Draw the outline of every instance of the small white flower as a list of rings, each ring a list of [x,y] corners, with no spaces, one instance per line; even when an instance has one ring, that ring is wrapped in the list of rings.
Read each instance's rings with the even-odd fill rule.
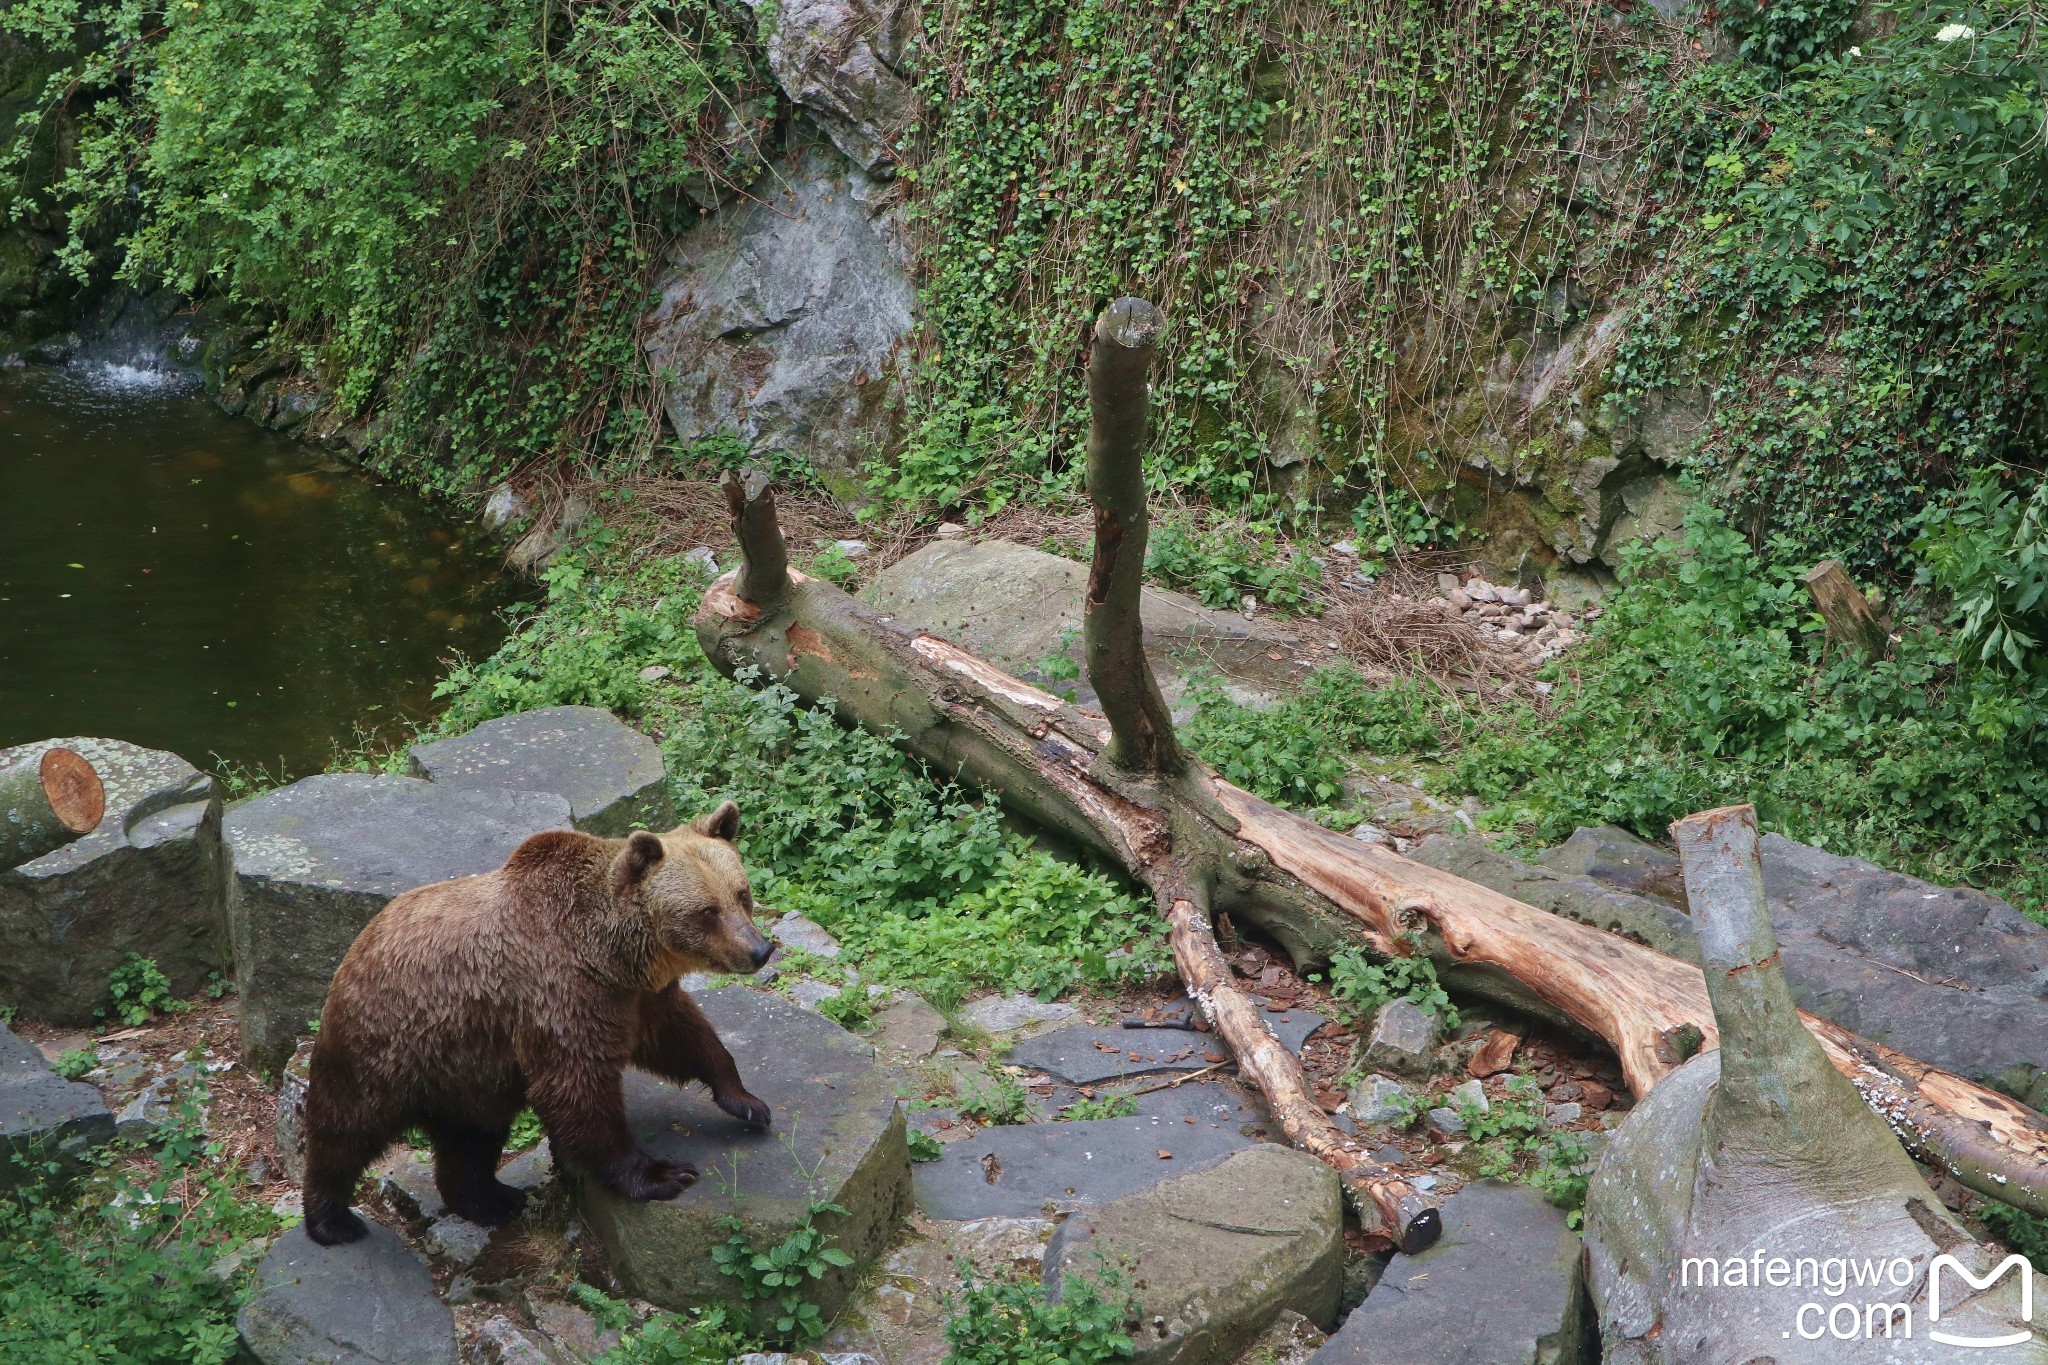
[[[1847,56],[1853,58],[1860,58],[1862,54],[1859,46],[1852,46],[1847,52]]]
[[[1976,30],[1968,25],[1952,23],[1939,30],[1935,36],[1935,41],[1946,44],[1961,40],[1970,40],[1976,37]]]

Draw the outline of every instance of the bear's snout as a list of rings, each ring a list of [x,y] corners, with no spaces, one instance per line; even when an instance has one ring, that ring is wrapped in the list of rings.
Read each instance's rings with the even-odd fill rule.
[[[755,937],[757,941],[751,949],[750,954],[753,968],[757,970],[764,965],[774,950],[774,945],[768,940],[757,932]]]

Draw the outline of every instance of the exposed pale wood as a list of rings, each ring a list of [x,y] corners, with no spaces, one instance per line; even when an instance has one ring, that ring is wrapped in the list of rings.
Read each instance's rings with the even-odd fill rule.
[[[763,607],[780,598],[789,581],[787,553],[776,516],[772,487],[767,478],[758,472],[744,475],[729,470],[723,481],[731,525],[744,557],[736,589],[741,599]]]
[[[50,748],[37,757],[0,769],[0,867],[12,867],[48,854],[96,829],[104,815],[105,795],[101,779],[89,761],[71,749]]]
[[[1826,638],[1831,645],[1847,647],[1870,659],[1881,659],[1887,652],[1890,637],[1887,630],[1839,560],[1829,559],[1821,562],[1801,577],[1826,625]]]
[[[1236,987],[1214,937],[1209,914],[1190,897],[1169,895],[1166,904],[1172,950],[1184,985],[1236,1056],[1240,1073],[1257,1083],[1290,1141],[1336,1169],[1356,1207],[1377,1212],[1379,1225],[1402,1251],[1412,1254],[1434,1245],[1441,1233],[1441,1216],[1398,1171],[1373,1161],[1329,1120],[1308,1091],[1294,1057],[1277,1041],[1257,1003]]]

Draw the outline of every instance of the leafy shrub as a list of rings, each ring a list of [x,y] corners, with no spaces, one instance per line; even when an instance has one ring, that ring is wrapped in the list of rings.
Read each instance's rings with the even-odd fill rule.
[[[1362,1021],[1368,1018],[1382,1006],[1396,999],[1405,999],[1453,1029],[1461,1019],[1438,980],[1433,960],[1420,954],[1390,958],[1384,963],[1373,963],[1362,950],[1350,949],[1333,954],[1328,973],[1332,995]]]
[[[1192,519],[1161,518],[1150,529],[1146,566],[1148,573],[1167,585],[1189,591],[1212,609],[1237,610],[1244,595],[1253,595],[1280,609],[1298,612],[1319,610],[1313,596],[1321,582],[1321,571],[1312,558],[1298,550],[1283,550],[1271,528],[1235,533],[1228,526],[1199,527]]]
[[[83,1180],[59,1164],[19,1153],[10,1158],[21,1168],[0,1199],[0,1358],[50,1365],[92,1365],[109,1360],[149,1365],[219,1365],[235,1358],[238,1338],[233,1320],[247,1281],[247,1269],[217,1275],[216,1264],[277,1225],[269,1210],[247,1198],[243,1175],[204,1134],[200,1088],[180,1097],[152,1155],[145,1159],[126,1146],[111,1146],[96,1153]]]
[[[1440,739],[1437,716],[1445,703],[1428,685],[1406,680],[1373,689],[1354,669],[1335,667],[1316,670],[1300,690],[1265,708],[1252,708],[1230,699],[1214,679],[1196,679],[1188,694],[1198,711],[1183,735],[1194,752],[1225,778],[1267,800],[1290,806],[1327,806],[1338,800],[1348,768],[1346,753],[1412,754],[1435,749]]]
[[[960,1113],[993,1125],[1016,1125],[1030,1122],[1032,1117],[1028,1094],[1020,1083],[1007,1075],[998,1072],[990,1076],[986,1082],[972,1081],[957,1099],[957,1106]]]
[[[813,1203],[802,1221],[781,1243],[764,1249],[753,1244],[741,1219],[729,1216],[717,1220],[717,1226],[729,1233],[725,1242],[712,1248],[712,1257],[720,1274],[738,1279],[743,1299],[773,1305],[772,1330],[780,1337],[808,1341],[824,1334],[825,1326],[819,1307],[803,1298],[806,1287],[834,1268],[852,1265],[852,1256],[830,1244],[833,1239],[814,1225],[817,1217],[826,1214],[845,1216],[848,1210],[827,1200]]]
[[[177,1013],[189,1007],[175,997],[168,981],[153,958],[146,958],[132,951],[124,954],[122,961],[110,974],[109,991],[114,1011],[123,1024],[132,1027],[143,1025],[158,1012]]]
[[[2022,500],[2001,476],[2009,471],[1979,470],[1952,504],[1931,509],[1912,549],[1921,562],[1920,579],[1948,593],[1955,611],[1959,640],[1984,663],[2003,663],[2014,669],[2026,669],[2048,630],[2048,528],[2042,524],[2048,511],[2048,481],[2039,484]]]
[[[80,1048],[65,1051],[53,1068],[56,1075],[68,1080],[77,1080],[88,1074],[99,1065],[97,1054],[92,1048]]]
[[[1805,64],[1827,52],[1846,32],[1856,12],[1855,0],[1721,0],[1719,11],[1723,28],[1737,41],[1740,53],[1745,59],[1787,72]]]
[[[1080,1121],[1134,1116],[1139,1111],[1136,1096],[1127,1094],[1105,1094],[1096,1097],[1077,1100],[1058,1113],[1056,1117],[1060,1121]]]
[[[924,1130],[912,1127],[908,1135],[908,1145],[910,1160],[915,1163],[924,1163],[940,1159],[943,1155],[944,1146]]]
[[[962,1266],[968,1288],[960,1299],[948,1301],[946,1365],[1094,1365],[1131,1356],[1134,1348],[1123,1327],[1136,1314],[1136,1303],[1123,1276],[1105,1267],[1097,1278],[1064,1276],[1058,1304],[1048,1302],[1044,1285],[1036,1281],[978,1281]]]

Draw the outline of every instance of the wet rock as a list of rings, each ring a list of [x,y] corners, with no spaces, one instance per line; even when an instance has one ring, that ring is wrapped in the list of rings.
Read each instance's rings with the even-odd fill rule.
[[[585,1219],[604,1244],[612,1268],[630,1292],[663,1307],[679,1310],[721,1300],[740,1308],[736,1281],[719,1273],[709,1253],[731,1235],[718,1220],[737,1216],[756,1245],[777,1245],[804,1221],[814,1200],[831,1200],[849,1211],[816,1221],[855,1262],[807,1286],[807,1297],[829,1317],[843,1304],[866,1266],[886,1243],[909,1196],[910,1177],[905,1122],[893,1091],[893,1074],[875,1064],[873,1048],[836,1025],[773,994],[733,986],[695,996],[737,1059],[747,1087],[771,1106],[773,1128],[754,1131],[715,1108],[700,1088],[681,1089],[635,1071],[625,1078],[628,1119],[635,1137],[653,1156],[696,1164],[701,1179],[673,1202],[628,1202],[587,1181],[580,1182]]]
[[[1586,876],[1605,886],[1640,896],[1660,899],[1682,908],[1685,902],[1682,871],[1676,854],[1614,825],[1579,828],[1562,844],[1537,855],[1537,863],[1565,876]]]
[[[1077,1085],[1093,1085],[1137,1076],[1202,1070],[1228,1057],[1227,1048],[1214,1034],[1166,1028],[1129,1029],[1074,1026],[1031,1039],[1010,1050],[1010,1062],[1043,1071],[1058,1080]],[[1299,1007],[1266,1014],[1262,1016],[1282,1045],[1297,1054],[1305,1040],[1327,1021],[1320,1015]]]
[[[1388,1076],[1373,1074],[1361,1081],[1350,1097],[1350,1113],[1355,1122],[1367,1125],[1397,1123],[1409,1115],[1410,1091]]]
[[[605,710],[586,706],[557,706],[486,720],[464,735],[415,745],[410,752],[411,774],[449,788],[554,793],[568,801],[574,827],[604,837],[623,837],[636,827],[667,831],[678,823],[658,745]]]
[[[757,198],[729,207],[680,238],[660,287],[661,300],[648,320],[645,346],[652,371],[673,376],[665,403],[678,439],[686,443],[724,433],[738,434],[753,455],[787,451],[808,458],[826,480],[853,489],[861,464],[872,452],[893,450],[900,441],[897,351],[912,325],[914,296],[896,219],[879,201],[884,186],[829,146],[815,142],[797,147]]]
[[[457,1265],[468,1265],[482,1255],[491,1237],[490,1230],[457,1215],[448,1215],[436,1220],[426,1231],[426,1242],[433,1253]]]
[[[155,959],[176,995],[192,995],[228,963],[227,864],[221,841],[221,803],[215,781],[175,755],[115,740],[71,736],[0,750],[0,769],[60,746],[75,750],[93,764],[106,790],[106,812],[98,828],[63,848],[15,867],[0,869],[0,1002],[52,1024],[91,1025],[95,1010],[107,1006],[107,978],[130,951]]]
[[[17,1155],[32,1160],[50,1155],[72,1161],[115,1136],[116,1124],[97,1089],[88,1084],[64,1080],[53,1072],[39,1050],[0,1025],[0,1189],[18,1182],[26,1172],[13,1160]]]
[[[1048,1207],[1068,1209],[1111,1202],[1253,1145],[1256,1139],[1243,1131],[1246,1126],[1217,1120],[1189,1122],[1163,1115],[982,1128],[970,1138],[948,1144],[940,1159],[913,1168],[917,1201],[926,1216],[950,1220],[1042,1216]]]
[[[550,1139],[544,1137],[532,1148],[515,1156],[501,1167],[498,1173],[500,1182],[521,1190],[532,1191],[545,1185],[555,1177],[555,1166],[552,1156]]]
[[[311,1242],[301,1224],[284,1232],[258,1268],[253,1292],[236,1319],[244,1351],[266,1365],[456,1365],[457,1351],[453,1315],[436,1296],[428,1267],[390,1230],[371,1223],[369,1237],[344,1247],[326,1248]]]
[[[488,1320],[477,1332],[471,1356],[476,1365],[567,1365],[571,1358],[531,1337],[505,1316],[497,1316]]]
[[[1375,1015],[1370,1029],[1358,1044],[1356,1058],[1357,1063],[1366,1069],[1419,1079],[1427,1078],[1434,1066],[1441,1040],[1436,1019],[1407,999],[1396,999],[1382,1006]]]
[[[1149,1190],[1067,1218],[1048,1249],[1046,1280],[1058,1286],[1074,1275],[1089,1276],[1102,1264],[1132,1264],[1131,1280],[1139,1295],[1138,1329],[1132,1333],[1136,1360],[1167,1365],[1235,1358],[1285,1311],[1292,1310],[1323,1329],[1333,1325],[1343,1278],[1342,1197],[1334,1170],[1305,1153],[1269,1143],[1236,1154],[1207,1169],[1168,1180]]]
[[[881,572],[861,595],[873,605],[915,627],[935,633],[1015,674],[1028,673],[1047,657],[1065,652],[1078,662],[1082,598],[1089,566],[1012,543],[993,541],[935,541]],[[1262,621],[1250,623],[1237,613],[1209,611],[1189,596],[1145,588],[1141,608],[1147,654],[1169,703],[1179,705],[1188,672],[1201,668],[1217,670],[1253,695],[1268,695],[1299,683],[1305,671],[1294,662],[1300,643],[1294,633]]]
[[[839,941],[821,926],[796,911],[784,913],[770,928],[768,936],[781,945],[817,956],[835,960],[840,956],[841,948]]]
[[[926,1060],[934,1053],[948,1026],[944,1017],[919,997],[908,996],[874,1013],[869,1039],[885,1063],[899,1065]]]
[[[992,996],[971,1002],[962,1008],[961,1017],[976,1028],[995,1036],[1008,1035],[1055,1026],[1077,1017],[1079,1011],[1075,1006],[1054,1002],[1043,1002],[1028,994],[1018,993],[1006,996]]]
[[[1370,1294],[1312,1359],[1315,1365],[1576,1365],[1600,1358],[1580,1269],[1580,1238],[1566,1227],[1564,1212],[1527,1187],[1483,1180],[1466,1186],[1442,1205],[1443,1233],[1436,1246],[1418,1256],[1395,1256]]]
[[[295,1183],[303,1181],[305,1145],[305,1097],[309,1083],[312,1040],[308,1039],[299,1044],[283,1070],[279,1088],[274,1131],[276,1146],[284,1172]]]
[[[357,932],[395,895],[421,885],[493,870],[530,834],[569,826],[571,810],[564,797],[550,793],[445,787],[412,778],[361,774],[331,774],[312,777],[238,807],[225,821],[224,834],[233,857],[235,891],[230,911],[240,996],[243,1060],[263,1068],[283,1064],[308,1020],[318,1016],[330,978]]]
[[[754,11],[772,74],[791,100],[811,115],[846,156],[869,172],[885,174],[895,167],[893,143],[915,114],[916,95],[901,73],[906,43],[915,26],[914,7],[905,0],[745,0]]]

